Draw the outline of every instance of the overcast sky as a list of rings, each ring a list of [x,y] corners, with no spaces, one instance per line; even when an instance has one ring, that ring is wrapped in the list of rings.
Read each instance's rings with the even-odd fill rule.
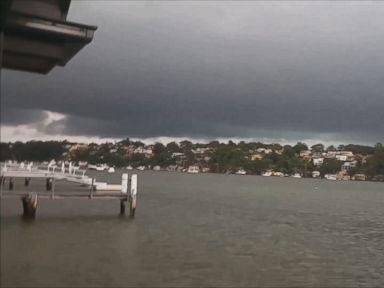
[[[48,76],[6,70],[2,72],[1,119],[2,141],[41,139],[70,139],[88,141],[99,139],[133,138],[146,139],[188,139],[208,140],[220,138],[249,139],[278,142],[294,142],[298,141],[334,143],[372,143],[384,141],[384,2],[303,2],[281,1],[271,2],[251,1],[247,2],[159,1],[72,1],[67,20],[98,26],[93,42],[87,46],[64,67],[56,67]]]

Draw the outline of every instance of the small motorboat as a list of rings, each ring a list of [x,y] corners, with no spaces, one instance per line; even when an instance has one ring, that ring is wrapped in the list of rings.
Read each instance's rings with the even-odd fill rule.
[[[113,167],[109,167],[107,171],[109,172],[107,173],[114,173],[115,172],[115,168]]]

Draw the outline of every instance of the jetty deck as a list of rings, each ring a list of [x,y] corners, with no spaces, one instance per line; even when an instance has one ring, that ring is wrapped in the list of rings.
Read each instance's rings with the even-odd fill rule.
[[[11,198],[18,197],[22,200],[25,217],[34,218],[36,213],[38,198],[53,199],[73,198],[98,199],[116,199],[120,201],[120,214],[125,214],[125,203],[129,203],[130,207],[130,216],[133,217],[136,209],[137,195],[137,174],[132,174],[130,180],[127,173],[122,174],[121,183],[110,184],[106,182],[97,182],[95,178],[87,176],[85,170],[81,170],[70,163],[67,165],[63,164],[58,170],[56,165],[38,166],[33,166],[33,163],[28,164],[22,163],[20,164],[2,164],[0,178],[0,198]],[[33,187],[29,184],[33,183]]]

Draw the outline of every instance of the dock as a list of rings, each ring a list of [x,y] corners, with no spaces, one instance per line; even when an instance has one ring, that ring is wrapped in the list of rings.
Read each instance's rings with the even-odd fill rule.
[[[23,163],[17,164],[1,164],[0,183],[0,198],[13,198],[18,197],[22,199],[23,212],[23,216],[27,218],[35,218],[37,208],[38,198],[44,198],[53,200],[67,198],[82,198],[94,200],[116,199],[120,201],[120,214],[125,214],[126,203],[129,203],[130,209],[130,216],[134,218],[136,209],[138,184],[137,178],[137,174],[133,174],[130,179],[128,173],[122,173],[121,183],[111,184],[104,182],[97,182],[95,178],[86,175],[86,170],[80,170],[79,167],[74,166],[70,162],[67,166],[63,162],[60,168],[55,165],[49,164],[45,166],[35,166],[31,163],[27,164]],[[71,190],[66,191],[58,190],[57,184],[65,182],[73,183],[82,188],[80,192]],[[45,184],[39,189],[31,190],[27,188],[34,179],[42,179]],[[26,191],[17,191],[14,189],[15,181],[19,182],[24,180],[24,186]]]

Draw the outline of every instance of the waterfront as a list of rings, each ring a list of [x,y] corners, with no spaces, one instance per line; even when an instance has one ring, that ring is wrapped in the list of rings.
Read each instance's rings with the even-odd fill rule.
[[[35,222],[22,222],[20,199],[4,199],[1,204],[1,286],[104,286],[237,286],[384,286],[384,254],[384,187],[382,183],[325,181],[324,180],[211,174],[189,174],[145,171],[139,173],[139,189],[137,214],[134,220],[118,215],[119,201],[61,200],[40,200]],[[93,172],[99,181],[110,177],[110,182],[117,182],[121,175],[120,171],[113,174]]]

